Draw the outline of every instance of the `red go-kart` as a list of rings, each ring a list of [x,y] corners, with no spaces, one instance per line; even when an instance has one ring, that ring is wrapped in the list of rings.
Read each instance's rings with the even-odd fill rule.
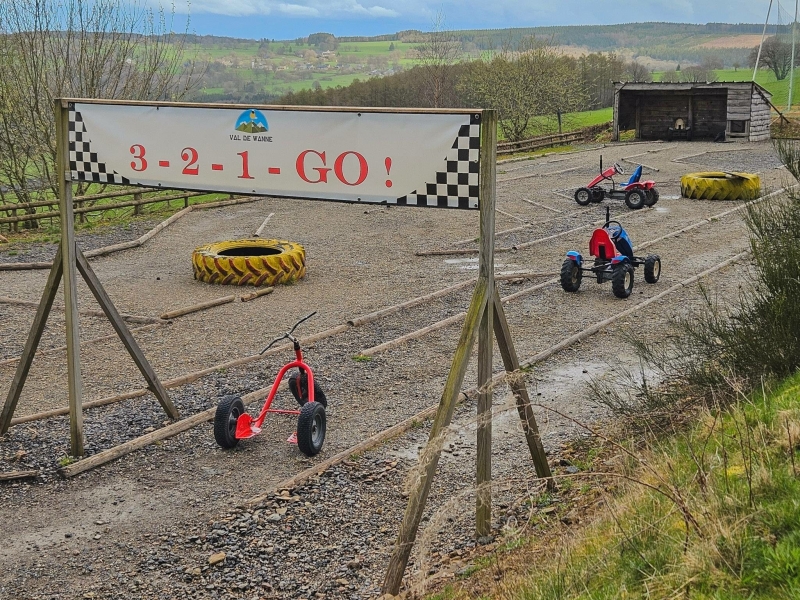
[[[320,452],[325,439],[327,398],[314,379],[313,371],[304,361],[299,341],[292,335],[297,326],[314,315],[315,311],[297,322],[290,331],[277,338],[261,351],[261,355],[276,343],[284,339],[292,341],[295,356],[295,360],[285,365],[279,370],[261,411],[256,419],[246,412],[242,399],[238,396],[226,396],[218,404],[214,421],[214,436],[217,443],[224,448],[234,448],[240,440],[252,437],[261,432],[264,419],[268,413],[273,413],[298,416],[297,428],[287,441],[298,446],[299,450],[307,456],[314,456]],[[295,399],[300,406],[300,410],[282,410],[270,408],[285,374],[292,368],[297,368],[299,373],[288,378],[288,386]]]
[[[574,197],[577,203],[582,206],[602,202],[605,197],[623,200],[630,209],[638,209],[648,206],[652,206],[659,200],[659,195],[653,180],[641,181],[642,165],[637,166],[629,180],[618,187],[612,178],[617,174],[621,175],[625,173],[622,167],[617,163],[603,171],[601,159],[601,173],[585,187],[581,187],[575,192]],[[610,187],[603,187],[599,184],[605,181],[610,181]]]

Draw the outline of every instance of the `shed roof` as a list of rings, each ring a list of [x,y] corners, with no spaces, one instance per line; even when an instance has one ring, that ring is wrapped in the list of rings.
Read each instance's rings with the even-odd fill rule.
[[[658,82],[640,83],[614,82],[615,91],[619,91],[624,88],[627,91],[677,91],[711,89],[752,89],[754,85],[766,98],[771,98],[772,94],[763,87],[756,83],[751,81],[742,81],[738,82],[716,82],[678,83]]]

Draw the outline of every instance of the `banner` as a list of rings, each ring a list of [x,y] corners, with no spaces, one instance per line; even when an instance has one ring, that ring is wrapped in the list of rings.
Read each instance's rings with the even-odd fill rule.
[[[69,167],[73,180],[156,187],[355,202],[471,209],[478,209],[479,183],[480,113],[423,113],[302,110],[216,106],[154,105],[75,101],[69,101]]]

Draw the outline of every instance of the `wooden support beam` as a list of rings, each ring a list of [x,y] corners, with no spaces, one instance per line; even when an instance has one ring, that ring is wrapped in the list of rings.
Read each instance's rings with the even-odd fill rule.
[[[487,118],[481,129],[481,156],[479,185],[480,209],[480,251],[478,279],[486,282],[487,294],[487,302],[480,323],[478,335],[478,389],[476,441],[477,445],[476,460],[476,538],[488,536],[491,530],[491,498],[492,410],[493,388],[491,384],[492,377],[493,325],[493,299],[496,294],[494,276],[494,257],[496,198],[496,156],[491,151],[496,145],[496,124]],[[489,156],[484,155],[487,148]]]
[[[68,109],[57,99],[54,106],[57,135],[57,156],[56,171],[59,184],[59,205],[61,229],[61,244],[65,305],[66,336],[67,342],[68,389],[70,412],[70,452],[73,457],[78,457],[84,454],[82,403],[82,389],[80,361],[79,317],[77,303],[77,249],[74,232],[74,219],[71,174],[67,169],[69,136],[68,125]]]
[[[0,435],[6,433],[11,423],[20,396],[45,326],[60,283],[62,273],[61,248],[59,247],[54,261],[40,302],[24,348],[0,416]]]
[[[134,362],[148,383],[148,388],[156,397],[168,416],[173,419],[179,418],[178,412],[148,361],[135,340],[85,257],[80,250],[76,249],[77,266],[91,291],[117,333]]]
[[[450,424],[475,341],[480,319],[484,313],[487,300],[485,282],[479,280],[474,291],[471,304],[456,349],[452,364],[430,433],[428,442],[420,454],[419,475],[416,486],[411,492],[397,539],[389,563],[383,586],[384,593],[397,594],[406,568],[441,452],[442,437],[445,429]]]
[[[509,384],[514,396],[529,450],[538,476],[547,479],[547,487],[551,490],[555,488],[554,482],[541,439],[523,377],[510,377]],[[499,294],[496,290],[493,301],[494,307],[494,331],[505,368],[507,373],[519,373],[519,362]]]
[[[441,453],[445,432],[451,421],[478,331],[482,329],[483,350],[479,351],[479,360],[484,365],[479,373],[479,380],[488,363],[488,380],[491,380],[491,312],[487,313],[487,305],[494,296],[493,263],[494,233],[494,216],[496,185],[496,151],[497,113],[493,110],[484,110],[481,115],[480,172],[481,247],[485,251],[481,257],[477,282],[456,349],[448,376],[430,433],[428,442],[420,455],[418,480],[410,494],[396,543],[391,555],[382,589],[384,593],[394,595],[398,593],[422,516]],[[480,327],[482,319],[488,322],[488,327]]]

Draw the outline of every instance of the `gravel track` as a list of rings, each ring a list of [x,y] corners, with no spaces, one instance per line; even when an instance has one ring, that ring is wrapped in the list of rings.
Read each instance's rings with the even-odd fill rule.
[[[54,473],[68,446],[68,420],[62,417],[16,426],[0,440],[0,470],[41,468],[39,480],[0,485],[0,517],[8,526],[0,556],[0,598],[272,598],[375,598],[404,508],[403,484],[415,465],[418,450],[427,438],[427,423],[280,496],[243,511],[233,508],[319,460],[306,458],[284,442],[295,424],[284,418],[267,419],[264,434],[227,453],[215,447],[209,423],[69,481],[59,480]],[[96,259],[92,264],[121,312],[150,316],[232,292],[191,280],[190,250],[201,243],[250,235],[268,213],[275,212],[267,234],[305,244],[309,263],[308,279],[250,303],[225,305],[135,334],[162,380],[256,352],[300,315],[316,308],[321,313],[300,331],[304,336],[341,324],[349,318],[474,277],[476,262],[414,256],[415,250],[448,248],[477,231],[477,213],[412,210],[267,199],[251,204],[191,213],[139,248]],[[452,326],[359,363],[351,358],[360,351],[467,309],[471,292],[465,290],[317,342],[306,353],[330,400],[328,436],[321,460],[438,402],[461,326]],[[663,256],[663,279],[652,287],[639,279],[628,301],[614,299],[609,286],[585,280],[580,294],[566,295],[556,283],[505,306],[521,360],[747,248],[746,231],[737,213],[647,249]],[[552,358],[529,375],[527,382],[539,401],[584,422],[601,418],[605,412],[591,401],[582,382],[636,362],[619,336],[628,327],[657,339],[667,334],[670,321],[701,306],[696,288],[686,288]],[[437,524],[413,554],[412,580],[468,561],[474,549],[471,484],[474,480],[474,403],[470,400],[457,410],[423,524]],[[524,202],[523,197],[572,214],[581,207],[547,191],[585,185],[602,153],[607,163],[648,149],[636,144],[569,155],[558,162],[507,163],[505,177],[581,167],[577,172],[498,183],[498,208],[531,221],[559,215]],[[655,209],[632,213],[619,202],[607,202],[637,243],[646,241],[731,208],[733,204],[672,199],[685,166],[671,161],[718,145],[678,143],[639,158],[662,170],[654,175],[663,197]],[[505,386],[495,391],[494,520],[496,531],[527,518],[517,500],[538,485]],[[161,426],[167,420],[152,395],[85,412],[87,451],[97,452]],[[169,393],[185,417],[215,405],[220,396],[263,388],[286,356],[273,356],[252,364],[214,373]],[[85,401],[144,386],[143,381],[117,340],[82,346]],[[19,415],[67,405],[65,355],[58,350],[35,361],[18,410]],[[498,270],[555,271],[569,248],[585,250],[590,228],[525,249],[496,255]],[[20,354],[34,309],[0,303],[3,332],[0,361]],[[604,217],[598,209],[499,238],[498,246],[513,245],[587,224]],[[2,295],[38,302],[47,272],[0,272]],[[543,440],[554,462],[562,444],[582,432],[574,424],[536,407]],[[749,268],[742,263],[712,276],[706,282],[723,303],[735,298]],[[736,170],[756,172],[777,160],[769,144],[753,144],[737,155]],[[63,312],[52,313],[41,347],[63,346]],[[143,230],[106,232],[102,241],[80,237],[84,250],[141,236]],[[112,333],[104,319],[82,316],[82,341]],[[0,252],[0,260],[42,261],[53,248],[29,248],[13,257]],[[0,396],[4,399],[15,365],[0,365]],[[761,170],[762,180],[774,189],[781,183],[781,170]],[[503,296],[544,280],[499,284]],[[520,226],[520,221],[498,213],[497,230]],[[692,167],[712,168],[713,153],[693,158]],[[79,306],[95,308],[86,288],[80,285]],[[464,388],[475,385],[475,365],[470,366]],[[213,566],[208,559],[221,551],[226,557]],[[310,555],[313,569],[299,566]]]

